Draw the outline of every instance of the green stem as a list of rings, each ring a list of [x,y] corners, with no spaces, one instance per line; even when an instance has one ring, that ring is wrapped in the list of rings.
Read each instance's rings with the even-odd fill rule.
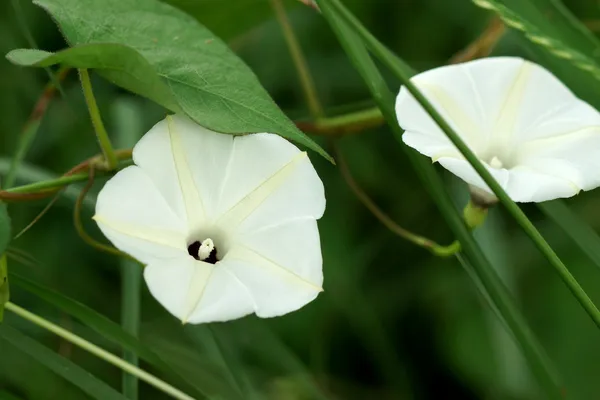
[[[120,261],[121,273],[121,325],[123,329],[134,337],[139,337],[141,314],[141,302],[142,270],[138,262],[123,257]],[[132,148],[140,138],[143,131],[142,121],[143,113],[136,103],[122,100],[113,104],[110,114],[115,130],[116,135],[115,144],[121,148]],[[124,372],[122,378],[122,392],[129,400],[136,400],[139,396],[139,380],[134,376]],[[123,359],[134,365],[138,366],[139,358],[134,351],[123,349]],[[77,202],[78,206],[81,207],[81,203]]]
[[[316,87],[305,58],[286,13],[286,12],[281,0],[271,0],[271,5],[275,12],[278,21],[281,26],[285,39],[301,82],[301,85],[312,117],[316,119],[323,117],[324,113],[318,97]]]
[[[93,125],[95,130],[96,136],[105,158],[107,169],[112,170],[116,168],[117,164],[117,158],[103,123],[101,117],[93,92],[89,75],[87,69],[79,69],[79,73],[84,95]]]
[[[300,121],[296,122],[298,128],[307,133],[327,135],[341,135],[360,132],[370,128],[378,127],[384,123],[383,117],[378,107],[374,107],[332,117],[318,119],[313,122]]]
[[[432,240],[414,233],[400,226],[378,207],[375,203],[362,189],[355,180],[350,171],[344,157],[337,144],[334,141],[333,146],[335,159],[341,174],[344,180],[361,203],[387,228],[395,234],[416,245],[424,248],[436,255],[444,257],[451,256],[460,251],[460,243],[456,241],[446,247],[438,244]]]
[[[547,399],[561,399],[556,376],[543,349],[539,344],[519,311],[515,306],[506,288],[473,238],[445,189],[443,183],[430,162],[405,146],[402,146],[424,185],[438,206],[440,211],[455,234],[477,273],[477,277],[485,288],[490,298],[520,345],[524,355],[545,393]],[[396,139],[402,144],[402,131],[397,122],[394,107],[394,97],[360,39],[356,34],[356,29],[347,25],[338,15],[332,4],[334,0],[317,0],[325,18],[336,33],[342,45],[364,80],[380,108]],[[344,7],[335,2],[338,9]]]
[[[554,268],[563,281],[594,322],[600,329],[600,312],[589,297],[551,247],[520,208],[509,196],[460,137],[429,102],[410,80],[412,72],[405,64],[397,62],[397,57],[386,48],[369,32],[360,23],[357,19],[336,0],[330,0],[342,16],[362,38],[375,55],[398,77],[413,96],[432,118],[466,159],[473,167],[541,252]]]
[[[45,319],[22,308],[11,302],[5,304],[5,309],[10,311],[38,326],[49,331],[96,356],[113,365],[135,376],[174,398],[182,400],[193,400],[193,398],[158,378],[99,347],[63,328]]]
[[[72,175],[59,177],[59,178],[42,181],[29,184],[7,189],[6,192],[13,193],[33,193],[38,192],[49,189],[53,189],[57,188],[74,183],[84,181],[88,179],[88,173],[78,173]]]

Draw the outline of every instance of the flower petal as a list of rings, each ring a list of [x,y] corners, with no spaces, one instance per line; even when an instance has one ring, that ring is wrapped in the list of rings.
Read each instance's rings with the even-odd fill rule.
[[[515,145],[532,140],[566,135],[590,127],[600,127],[600,113],[587,103],[577,98],[562,82],[546,69],[538,65],[530,63],[532,71],[528,78],[526,87],[522,94],[521,104],[518,118],[516,122]]]
[[[223,321],[239,318],[253,312],[253,303],[246,290],[235,277],[230,274],[218,263],[214,265],[198,261],[187,255],[169,260],[165,260],[148,265],[144,271],[145,280],[152,295],[172,314],[183,322],[196,323]]]
[[[413,83],[419,88],[436,109],[450,124],[473,151],[477,152],[485,150],[494,133],[494,127],[500,114],[515,110],[519,93],[522,89],[521,85],[524,61],[520,58],[498,57],[468,62],[457,65],[445,66],[427,71],[412,78]],[[446,138],[444,133],[408,91],[405,87],[402,87],[396,101],[396,112],[400,126],[413,136],[407,144],[422,153],[428,155],[441,151],[445,153],[453,151],[454,147]],[[429,135],[430,139],[420,141],[414,140],[414,135]],[[510,118],[503,120],[505,124]],[[448,145],[447,149],[441,148]]]
[[[170,116],[156,124],[135,146],[133,154],[134,162],[143,169],[152,179],[173,211],[183,220],[188,222],[188,229],[193,230],[206,225],[208,216],[212,214],[218,201],[215,194],[219,192],[219,187],[225,173],[226,165],[230,157],[233,138],[229,135],[219,134],[206,129],[192,122],[186,116]]]
[[[322,289],[320,285],[322,278],[316,266],[300,263],[290,263],[290,257],[273,250],[270,254],[285,261],[287,265],[280,265],[276,261],[245,246],[236,244],[228,253],[224,260],[220,262],[220,266],[235,275],[246,288],[252,297],[257,315],[264,318],[282,315],[297,310],[314,299]],[[317,281],[312,282],[305,276],[299,276],[299,272],[310,276]],[[314,254],[303,259],[310,262],[310,258],[315,258]],[[315,249],[307,249],[310,255]],[[298,271],[292,271],[293,267],[298,268]],[[295,233],[301,233],[301,229]],[[294,236],[290,235],[290,239]]]
[[[319,233],[317,223],[313,218],[300,218],[269,226],[237,236],[234,240],[238,243],[248,248],[297,275],[317,287],[321,287],[323,282],[322,263],[322,258]]]
[[[171,210],[151,180],[142,169],[136,166],[130,166],[120,171],[105,184],[98,196],[94,218],[105,236],[118,248],[144,263],[148,263],[156,259],[170,258],[178,255],[186,251],[186,230],[185,225]]]
[[[590,190],[600,186],[600,125],[572,132],[562,135],[533,140],[521,145],[518,150],[519,164],[533,168],[544,173],[560,177],[571,181],[576,186],[583,190]]]
[[[558,175],[550,174],[525,166],[520,166],[510,170],[492,168],[486,165],[487,169],[494,177],[514,202],[540,202],[558,198],[570,197],[576,194],[580,189],[570,180]],[[492,194],[492,192],[469,163],[465,159],[451,158],[441,158],[439,161],[444,167],[468,183],[484,190]]]
[[[247,231],[296,218],[305,217],[320,218],[324,212],[325,202],[323,185],[306,154],[281,137],[271,134],[252,134],[234,139],[234,150],[221,197],[221,214],[216,224],[229,231]]]

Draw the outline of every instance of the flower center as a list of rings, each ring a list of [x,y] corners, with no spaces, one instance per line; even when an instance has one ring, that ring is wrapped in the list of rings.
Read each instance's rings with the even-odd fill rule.
[[[197,260],[202,261],[209,263],[214,264],[220,260],[217,257],[217,249],[212,239],[211,238],[207,238],[202,241],[203,242],[197,241],[194,242],[188,246],[188,254]]]

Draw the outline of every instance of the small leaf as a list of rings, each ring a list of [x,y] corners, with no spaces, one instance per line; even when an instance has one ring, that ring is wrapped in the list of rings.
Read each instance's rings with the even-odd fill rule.
[[[149,98],[175,112],[181,111],[203,126],[222,133],[237,134],[268,132],[278,134],[316,151],[331,160],[325,151],[296,127],[275,104],[253,73],[220,39],[190,16],[171,6],[155,0],[38,0],[33,2],[42,7],[56,20],[72,49],[55,53],[14,51],[8,54],[8,59],[21,65],[44,66],[60,63],[79,68],[94,68],[107,79],[122,87]]]
[[[76,386],[92,398],[100,400],[126,400],[126,398],[114,389],[74,363],[67,359],[60,356],[38,342],[28,337],[16,330],[4,324],[0,326],[0,339],[9,343],[53,371],[57,374]]]

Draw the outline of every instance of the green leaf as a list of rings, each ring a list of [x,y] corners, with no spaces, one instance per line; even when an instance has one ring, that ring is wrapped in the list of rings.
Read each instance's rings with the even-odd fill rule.
[[[120,326],[107,318],[86,306],[76,301],[50,289],[44,287],[18,274],[11,272],[10,277],[12,283],[21,288],[37,296],[43,300],[53,305],[62,311],[78,319],[90,328],[100,334],[104,338],[134,353],[163,372],[179,384],[181,377],[178,372],[173,370],[172,366],[163,361],[160,356],[133,336],[124,331]],[[204,394],[205,392],[198,381],[190,382],[186,380],[187,384],[184,389],[191,387],[195,388],[195,392]]]
[[[0,339],[10,344],[39,362],[80,389],[92,398],[100,400],[126,400],[126,398],[105,383],[98,379],[88,372],[69,360],[60,356],[38,342],[24,335],[18,331],[4,324],[0,326]]]
[[[28,66],[47,66],[59,63],[78,68],[93,68],[106,78],[118,85],[153,100],[174,112],[182,112],[203,126],[222,133],[237,134],[268,132],[278,134],[314,150],[330,160],[326,152],[297,128],[275,104],[253,73],[220,39],[190,16],[171,6],[155,0],[38,0],[33,3],[42,7],[56,20],[71,48],[57,53],[17,50],[8,54],[8,59],[17,64]]]
[[[559,0],[472,0],[476,5],[494,12],[509,26],[521,34],[524,40],[525,47],[530,50],[537,59],[545,64],[562,80],[583,98],[588,101],[593,102],[596,106],[600,105],[597,94],[600,89],[600,42],[588,29],[569,12]]]

